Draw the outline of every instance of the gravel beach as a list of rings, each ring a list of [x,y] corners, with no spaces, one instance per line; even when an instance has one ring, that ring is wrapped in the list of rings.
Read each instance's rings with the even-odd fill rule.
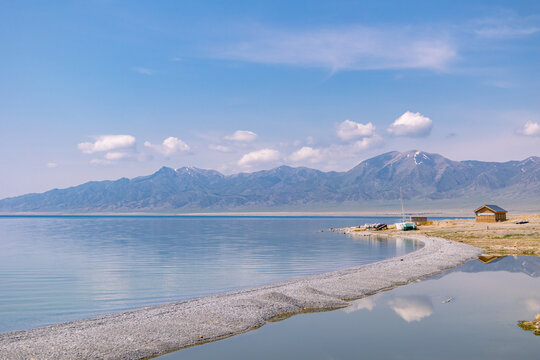
[[[409,254],[379,262],[338,271],[296,279],[264,286],[179,302],[24,331],[19,331],[0,334],[0,359],[12,360],[21,359],[143,359],[194,345],[217,340],[254,329],[263,325],[266,321],[298,313],[347,307],[350,301],[452,268],[480,255],[483,251],[472,246],[439,238],[407,234],[407,237],[422,242],[424,246]]]

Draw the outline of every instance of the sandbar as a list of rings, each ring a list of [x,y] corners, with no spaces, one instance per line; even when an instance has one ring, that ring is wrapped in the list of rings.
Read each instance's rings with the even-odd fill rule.
[[[482,250],[469,245],[440,238],[406,234],[402,236],[422,242],[423,246],[411,253],[382,261],[338,271],[300,278],[268,285],[173,303],[34,329],[0,334],[0,359],[145,359],[187,347],[221,339],[255,329],[270,321],[303,312],[331,310],[348,306],[350,301],[374,294],[457,266],[480,255]]]

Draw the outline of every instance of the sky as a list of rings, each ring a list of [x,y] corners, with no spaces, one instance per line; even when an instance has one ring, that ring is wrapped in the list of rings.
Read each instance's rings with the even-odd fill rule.
[[[147,175],[163,166],[214,169],[226,174],[255,171],[285,165],[341,171],[350,169],[363,160],[388,151],[406,151],[414,149],[440,154],[454,160],[510,161],[540,155],[540,1],[256,1],[115,1],[111,0],[65,1],[0,1],[0,198],[67,187],[88,181]]]

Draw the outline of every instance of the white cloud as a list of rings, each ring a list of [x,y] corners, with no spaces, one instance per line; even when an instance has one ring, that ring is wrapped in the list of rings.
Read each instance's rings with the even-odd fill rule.
[[[57,167],[57,164],[53,162],[50,162],[45,165],[49,168],[53,168]]]
[[[238,164],[241,166],[250,166],[262,163],[267,163],[276,161],[280,159],[280,153],[276,150],[267,148],[256,151],[251,152],[246,154],[239,160]]]
[[[426,317],[430,316],[433,312],[433,306],[429,298],[422,296],[411,296],[409,297],[398,297],[389,301],[389,305],[401,318],[407,322],[419,321]]]
[[[226,141],[227,140],[241,142],[249,142],[253,141],[257,138],[257,134],[251,131],[243,130],[238,130],[233,133],[233,134],[229,136],[225,136]]]
[[[540,126],[539,122],[527,121],[522,128],[519,129],[515,132],[518,134],[528,136],[540,136]]]
[[[424,116],[418,112],[414,113],[407,111],[393,122],[387,130],[389,132],[394,135],[398,136],[419,137],[423,137],[428,136],[430,132],[432,127],[432,120],[429,118]]]
[[[119,160],[128,157],[132,154],[124,152],[107,152],[104,157],[107,160],[112,160],[110,161]]]
[[[134,67],[132,70],[140,74],[147,75],[152,75],[156,72],[152,69],[141,67]]]
[[[178,153],[190,152],[190,146],[183,141],[175,137],[168,137],[161,143],[163,144],[155,145],[146,140],[143,145],[146,147],[151,148],[161,153],[166,156],[169,156]]]
[[[211,150],[213,150],[221,152],[231,152],[232,150],[231,148],[226,146],[221,145],[217,145],[211,144],[207,147]]]
[[[218,58],[269,64],[277,64],[321,68],[325,68],[333,71],[346,70],[390,69],[411,68],[444,69],[450,61],[456,57],[456,49],[445,35],[439,35],[432,29],[423,29],[412,27],[374,27],[347,26],[331,28],[300,30],[278,30],[258,27],[245,32],[241,41],[228,45],[216,50],[213,55]]]
[[[352,144],[352,149],[357,151],[366,150],[374,147],[382,143],[382,138],[376,134],[372,137],[367,137],[360,140],[356,141]]]
[[[135,144],[136,138],[130,135],[103,135],[96,137],[96,142],[87,142],[79,143],[78,147],[83,153],[90,154],[98,152],[105,152],[113,150],[131,147]]]
[[[296,162],[307,160],[311,160],[309,161],[314,162],[320,160],[321,154],[321,150],[312,148],[313,147],[305,146],[293,153],[289,156],[289,160]]]
[[[358,123],[350,120],[346,120],[338,125],[337,129],[337,133],[338,137],[344,140],[350,140],[355,138],[364,137],[369,137],[373,136],[375,130],[375,126],[370,122],[366,124]]]

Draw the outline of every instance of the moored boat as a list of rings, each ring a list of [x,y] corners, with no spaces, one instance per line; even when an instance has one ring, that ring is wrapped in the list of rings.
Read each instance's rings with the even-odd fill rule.
[[[396,229],[404,231],[415,230],[417,230],[417,226],[416,223],[412,222],[400,222],[395,224],[396,228]]]

